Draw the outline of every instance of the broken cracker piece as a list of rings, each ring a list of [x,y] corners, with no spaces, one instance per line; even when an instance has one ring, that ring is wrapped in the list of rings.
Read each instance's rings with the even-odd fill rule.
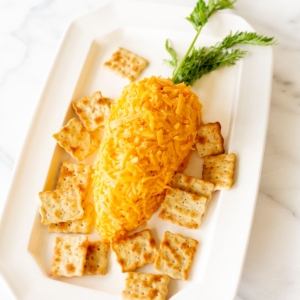
[[[56,185],[56,189],[63,189],[75,187],[79,188],[82,194],[83,202],[88,194],[88,190],[92,180],[91,176],[93,173],[93,167],[90,165],[72,163],[68,161],[64,161],[61,167]]]
[[[234,169],[235,163],[236,158],[234,154],[223,154],[216,156],[208,156],[204,158],[204,162],[203,166],[202,177],[203,180],[211,182],[215,185],[213,190],[227,190],[231,188],[233,184]]]
[[[57,190],[41,192],[39,194],[41,205],[39,210],[41,217],[41,223],[45,225],[50,225],[48,224],[63,222],[80,219],[83,217],[84,213],[82,206],[82,198],[79,189],[75,188],[68,188],[70,189]]]
[[[97,275],[95,274],[105,275],[106,273],[107,266],[108,262],[107,255],[109,248],[109,244],[104,242],[99,241],[91,242],[89,240],[87,251],[86,260],[84,268],[84,275]]]
[[[210,182],[207,182],[198,178],[188,176],[182,173],[178,173],[176,174],[175,174],[170,185],[173,189],[174,188],[180,189],[187,192],[193,193],[199,196],[203,196],[208,198],[210,201],[212,190],[213,192],[214,184]]]
[[[168,293],[168,285],[170,280],[169,276],[165,275],[159,275],[147,273],[132,272],[128,272],[126,280],[126,285],[125,289],[122,293],[122,299],[125,300],[164,300]]]
[[[168,231],[166,231],[160,246],[154,265],[154,269],[160,273],[168,275],[175,279],[179,279],[188,280],[188,273],[192,265],[197,247],[198,241],[191,238],[186,238],[179,234],[173,234]]]
[[[147,60],[123,48],[119,47],[117,51],[113,53],[111,57],[108,61],[104,63],[104,66],[119,75],[125,78],[128,78],[131,82],[135,80],[139,75],[141,72],[148,64]]]
[[[199,156],[202,158],[206,156],[213,155],[223,154],[224,152],[224,140],[221,134],[221,126],[219,122],[215,122],[217,123],[211,123],[205,124],[200,126],[197,133],[196,144],[197,151]]]
[[[204,215],[207,199],[207,197],[201,196],[177,189],[168,189],[166,193],[165,199],[161,206],[161,211],[158,218],[192,229],[197,229],[201,224],[201,220],[203,213]]]
[[[84,159],[96,150],[100,144],[100,141],[97,139],[90,133],[86,130],[82,123],[77,120],[76,118],[72,118],[67,124],[61,128],[59,132],[52,135],[57,141],[61,147],[65,149],[72,157],[80,161]]]
[[[147,229],[128,236],[123,237],[117,241],[113,241],[111,245],[112,249],[116,253],[118,263],[120,264],[123,272],[132,271],[149,263],[153,263],[157,252],[155,241],[152,237],[149,229]]]
[[[77,114],[82,122],[85,128],[89,131],[93,131],[100,127],[104,127],[106,121],[110,114],[110,110],[111,100],[106,99],[102,96],[101,92],[97,91],[92,94],[91,96],[87,96],[80,99],[72,103],[74,109]]]
[[[83,217],[80,219],[71,221],[49,224],[48,228],[48,232],[51,233],[77,233],[87,234],[92,232],[94,227],[96,212],[95,214],[94,205],[91,203],[83,203],[82,205],[84,212]]]
[[[88,244],[88,236],[74,236],[56,237],[56,239],[53,258],[50,272],[50,276],[64,276],[68,277],[75,276],[81,276],[83,275],[85,260],[86,262],[86,256]]]

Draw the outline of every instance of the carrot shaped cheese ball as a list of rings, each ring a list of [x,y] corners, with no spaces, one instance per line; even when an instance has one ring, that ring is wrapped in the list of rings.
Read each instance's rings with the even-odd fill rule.
[[[96,227],[103,240],[110,240],[122,236],[127,232],[136,229],[140,224],[149,219],[159,207],[164,198],[164,192],[176,172],[190,152],[195,142],[197,130],[201,123],[201,105],[196,95],[184,83],[174,84],[171,80],[158,77],[152,77],[135,82],[125,87],[120,98],[111,106],[111,114],[105,127],[104,136],[98,154],[93,182],[95,207],[97,215]]]

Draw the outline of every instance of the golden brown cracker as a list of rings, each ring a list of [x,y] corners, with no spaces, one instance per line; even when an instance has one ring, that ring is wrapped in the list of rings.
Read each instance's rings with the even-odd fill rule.
[[[89,242],[88,245],[87,251],[86,260],[84,268],[84,275],[97,275],[95,274],[105,275],[107,271],[107,265],[108,263],[107,254],[109,250],[109,244],[104,242],[98,241],[94,241],[96,242]]]
[[[126,280],[126,285],[125,289],[122,294],[122,299],[125,300],[164,300],[168,293],[168,285],[170,280],[169,276],[165,275],[161,275],[146,273],[132,272],[128,272]]]
[[[171,187],[175,188],[180,189],[187,192],[197,194],[195,195],[207,197],[209,201],[211,197],[211,194],[214,188],[214,184],[210,182],[207,182],[198,178],[192,177],[193,176],[188,176],[182,173],[178,173],[176,174],[175,174],[170,185]]]
[[[139,75],[142,71],[148,64],[147,60],[123,48],[119,47],[117,51],[113,53],[111,57],[108,61],[104,63],[104,66],[119,75],[125,78],[128,78],[131,82],[135,80]]]
[[[197,133],[196,145],[197,151],[200,157],[202,158],[206,156],[213,155],[223,154],[224,152],[224,140],[221,133],[221,126],[219,122],[215,122],[217,123],[210,123],[201,125]]]
[[[82,276],[83,274],[86,257],[88,242],[88,237],[82,235],[80,236],[74,236],[56,237],[56,239],[53,258],[50,272],[50,276],[64,276],[68,277],[75,276]]]
[[[156,248],[155,241],[152,237],[149,229],[147,229],[128,236],[123,237],[116,241],[113,241],[111,245],[112,249],[116,253],[118,263],[120,264],[123,272],[132,271],[147,264],[154,262],[157,250]]]
[[[168,189],[166,195],[165,199],[161,206],[161,211],[158,218],[192,229],[197,229],[201,224],[201,220],[203,213],[204,215],[207,199],[205,196],[200,196],[177,189]]]
[[[88,165],[72,163],[68,161],[64,161],[61,166],[58,178],[56,185],[56,189],[63,189],[77,187],[81,191],[83,200],[86,198],[92,180],[93,168],[91,165]]]
[[[87,234],[92,232],[94,227],[96,214],[94,209],[94,205],[91,203],[83,203],[82,205],[84,212],[84,213],[83,217],[77,220],[49,224],[48,228],[48,232],[53,233],[76,233]]]
[[[41,204],[39,209],[41,217],[41,223],[45,225],[73,220],[81,219],[84,215],[84,211],[82,207],[82,198],[80,192],[77,188],[69,188],[69,189],[40,192],[39,196]]]
[[[188,273],[192,265],[197,247],[198,241],[191,238],[186,238],[181,235],[177,234],[173,234],[168,231],[166,231],[163,238],[154,264],[154,269],[160,273],[168,275],[175,279],[179,279],[188,280]]]
[[[61,147],[65,149],[72,157],[80,161],[85,159],[85,158],[96,150],[100,144],[100,141],[87,131],[81,122],[79,122],[76,118],[72,118],[66,125],[61,128],[59,132],[55,133],[53,136],[57,141]]]
[[[204,162],[203,166],[202,177],[203,180],[211,182],[215,185],[213,190],[227,190],[231,188],[233,184],[234,168],[236,159],[235,154],[224,154],[216,156],[208,156],[204,158]]]
[[[79,117],[83,124],[85,128],[89,131],[93,131],[100,127],[104,127],[106,121],[110,114],[110,101],[106,98],[103,97],[100,91],[96,91],[91,96],[87,96],[73,102],[72,105],[75,111]]]

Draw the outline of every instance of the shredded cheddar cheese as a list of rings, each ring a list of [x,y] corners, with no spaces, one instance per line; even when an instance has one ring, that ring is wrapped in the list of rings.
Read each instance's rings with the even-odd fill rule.
[[[97,216],[96,227],[103,240],[111,240],[123,235],[127,232],[136,229],[140,224],[149,219],[159,207],[164,198],[164,192],[178,168],[183,164],[194,144],[197,130],[201,122],[201,106],[196,95],[183,83],[175,84],[169,79],[151,77],[131,84],[124,89],[121,96],[112,107],[111,114],[105,127],[105,131],[96,162],[94,180],[94,198]]]

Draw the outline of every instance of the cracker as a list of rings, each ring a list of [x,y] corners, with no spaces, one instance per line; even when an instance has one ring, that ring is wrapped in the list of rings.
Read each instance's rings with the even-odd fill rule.
[[[234,169],[236,156],[233,154],[221,154],[223,155],[205,157],[204,160],[202,175],[202,179],[206,181],[212,182],[215,186],[214,185],[214,190],[227,190],[231,188],[233,184]]]
[[[198,178],[192,177],[181,173],[177,173],[173,178],[171,183],[171,187],[175,188],[180,189],[187,192],[193,193],[199,196],[203,196],[208,198],[209,201],[211,197],[211,194],[214,188],[214,184],[213,183],[204,181]]]
[[[211,155],[216,155],[225,153],[224,152],[224,140],[221,134],[221,126],[219,122],[215,122],[217,123],[210,123],[202,125],[198,130],[197,134],[196,145],[197,150],[198,154],[201,158]]]
[[[139,75],[141,72],[148,64],[147,60],[123,48],[119,47],[117,51],[113,53],[111,57],[108,61],[104,63],[104,66],[119,75],[125,78],[128,78],[131,82],[135,80]]]
[[[100,144],[100,141],[93,136],[92,134],[87,131],[81,122],[74,118],[72,118],[67,124],[61,128],[59,132],[55,133],[53,136],[57,141],[61,147],[65,149],[72,157],[80,161],[84,159],[96,150]]]
[[[201,220],[203,213],[204,215],[207,199],[207,197],[201,196],[177,189],[168,189],[166,193],[165,199],[161,206],[162,209],[159,215],[159,218],[192,229],[200,228],[199,227],[201,224]]]
[[[85,200],[92,180],[91,176],[93,172],[93,167],[90,165],[79,164],[73,163],[66,161],[65,160],[62,164],[56,185],[56,189],[63,189],[77,187],[81,191],[83,200]]]
[[[80,192],[77,188],[69,188],[69,189],[40,192],[39,195],[41,205],[39,210],[41,215],[41,223],[45,225],[50,225],[48,224],[70,221],[80,219],[83,217],[84,213],[81,202],[82,202],[82,198]]]
[[[199,242],[191,238],[186,238],[181,235],[177,234],[173,234],[168,231],[166,231],[160,246],[154,265],[154,269],[160,273],[168,275],[175,279],[179,279],[188,280],[188,273],[192,265],[195,253]]]
[[[168,293],[168,285],[170,280],[169,276],[165,275],[159,275],[147,273],[129,272],[126,279],[126,285],[125,289],[122,293],[122,299],[125,300],[164,300]]]
[[[118,263],[120,264],[123,272],[132,271],[149,263],[153,263],[157,252],[155,241],[152,237],[149,229],[141,231],[128,236],[123,237],[116,241],[112,242],[112,250],[116,253]]]
[[[83,206],[84,214],[82,218],[77,220],[72,221],[62,222],[51,224],[48,227],[48,232],[53,233],[78,233],[87,234],[92,232],[94,227],[95,219],[96,213],[95,215],[94,205],[91,203],[84,203]]]
[[[56,241],[55,245],[53,258],[50,272],[50,276],[64,276],[68,277],[75,276],[82,276],[83,274],[86,257],[88,242],[88,236],[74,236],[56,237]]]
[[[74,109],[77,114],[82,122],[85,128],[89,131],[93,131],[100,127],[104,127],[106,121],[110,114],[110,101],[102,96],[101,92],[97,91],[92,94],[91,96],[87,96],[76,101],[72,103]]]
[[[96,242],[89,242],[87,250],[86,261],[84,268],[84,275],[97,275],[95,274],[105,275],[108,262],[107,258],[107,254],[109,249],[109,244],[104,242],[98,241],[94,241]]]

